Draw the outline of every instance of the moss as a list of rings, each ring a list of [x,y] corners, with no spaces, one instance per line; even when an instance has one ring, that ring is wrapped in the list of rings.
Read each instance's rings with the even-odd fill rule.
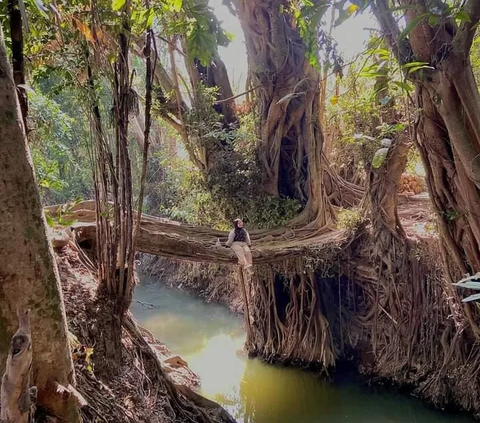
[[[52,272],[50,276],[44,279],[43,285],[45,289],[44,293],[45,299],[41,308],[45,310],[45,317],[51,318],[55,321],[62,321],[61,305],[60,307],[61,301],[60,292],[59,292],[55,274]]]
[[[0,345],[3,340],[8,339],[8,320],[4,317],[1,314],[0,317]]]
[[[24,236],[29,240],[33,240],[35,236],[35,229],[30,226],[26,226],[24,230]]]
[[[10,344],[10,339],[13,334],[9,330],[9,324],[8,319],[0,314],[0,359],[6,358]],[[5,363],[1,362],[0,365],[0,373],[4,367],[3,367]]]
[[[337,227],[340,229],[348,229],[353,230],[359,227],[363,220],[362,211],[356,207],[351,209],[342,209],[338,211],[337,218]]]

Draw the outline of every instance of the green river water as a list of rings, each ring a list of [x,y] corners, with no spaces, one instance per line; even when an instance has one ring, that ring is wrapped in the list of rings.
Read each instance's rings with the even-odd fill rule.
[[[200,391],[203,395],[220,403],[240,423],[335,423],[339,422],[370,423],[470,423],[474,421],[468,417],[443,413],[433,409],[412,397],[371,389],[344,377],[329,383],[323,381],[313,373],[291,368],[283,368],[267,365],[256,359],[250,360],[236,353],[241,349],[245,337],[242,318],[233,315],[223,306],[206,303],[195,296],[182,291],[168,288],[162,284],[145,278],[135,291],[135,299],[146,303],[155,304],[156,308],[148,308],[136,302],[132,303],[132,311],[138,320],[175,353],[180,355],[189,363],[189,367],[201,377]]]

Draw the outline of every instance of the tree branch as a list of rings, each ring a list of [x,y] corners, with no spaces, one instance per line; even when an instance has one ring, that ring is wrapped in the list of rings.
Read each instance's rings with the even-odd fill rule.
[[[456,36],[453,42],[455,48],[457,52],[462,52],[468,56],[471,47],[475,36],[477,25],[480,20],[480,0],[467,0],[463,10],[468,14],[470,20],[469,22],[465,21],[461,24]]]
[[[408,63],[412,54],[412,50],[408,40],[400,40],[400,30],[396,21],[388,5],[387,0],[375,0],[372,4],[372,9],[375,16],[380,24],[383,34],[387,42],[400,64]]]
[[[228,102],[245,95],[255,90],[261,86],[259,85],[257,85],[252,88],[246,91],[228,98],[220,100],[215,101],[214,104],[215,105],[224,103]]]

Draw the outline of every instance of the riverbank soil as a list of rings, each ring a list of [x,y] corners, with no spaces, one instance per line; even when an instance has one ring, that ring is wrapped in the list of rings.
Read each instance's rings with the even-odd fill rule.
[[[304,257],[271,265],[256,265],[254,275],[247,287],[253,337],[246,342],[250,355],[258,355],[269,361],[297,364],[319,364],[330,372],[340,360],[353,359],[359,372],[375,380],[384,380],[409,389],[415,395],[439,407],[459,409],[475,415],[480,412],[480,358],[478,316],[476,305],[464,305],[452,282],[462,277],[453,266],[447,266],[449,273],[445,273],[443,261],[447,256],[438,239],[428,197],[424,195],[399,197],[398,215],[406,235],[402,239],[386,235],[381,239],[374,239],[368,225],[352,244],[329,257]],[[241,311],[243,303],[240,287],[234,275],[234,266],[217,266],[175,262],[164,259],[153,260],[143,258],[142,268],[174,286],[195,291],[208,300],[224,303],[234,312]],[[386,241],[389,245],[386,251],[381,250]]]
[[[96,280],[88,266],[88,258],[71,245],[56,250],[56,255],[64,296],[70,337],[78,384],[77,389],[87,402],[81,411],[85,422],[110,422],[120,423],[147,422],[151,423],[184,422],[232,422],[233,420],[220,406],[194,393],[191,389],[199,383],[198,377],[191,371],[181,357],[173,355],[169,349],[154,338],[152,334],[137,325],[130,314],[127,319],[127,326],[123,331],[123,361],[113,374],[104,374],[96,369],[95,346],[101,336],[97,323],[98,318],[102,311],[102,305],[98,303],[95,295],[97,287]]]

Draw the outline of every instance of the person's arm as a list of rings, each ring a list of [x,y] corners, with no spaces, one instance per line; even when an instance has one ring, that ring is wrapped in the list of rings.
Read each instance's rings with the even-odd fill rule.
[[[249,233],[247,230],[245,230],[246,234],[246,241],[248,246],[251,246],[251,241]]]
[[[232,243],[233,243],[235,234],[234,230],[233,230],[229,233],[228,237],[228,241],[227,239],[226,245],[227,247],[231,247]]]

